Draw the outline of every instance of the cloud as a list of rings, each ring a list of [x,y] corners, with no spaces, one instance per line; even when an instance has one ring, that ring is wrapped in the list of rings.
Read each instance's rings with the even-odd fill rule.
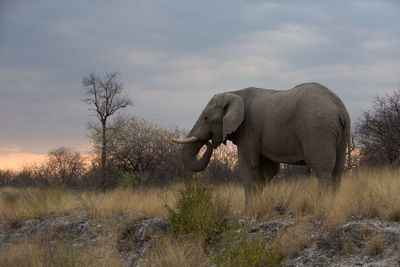
[[[2,10],[0,34],[0,119],[2,123],[1,146],[17,146],[26,151],[43,153],[58,144],[81,144],[85,142],[85,122],[91,119],[89,109],[81,101],[84,91],[80,83],[81,77],[93,71],[100,75],[113,70],[122,72],[120,79],[135,105],[129,112],[150,119],[157,119],[160,124],[167,126],[173,124],[189,128],[212,95],[223,91],[240,89],[250,86],[285,89],[307,81],[317,81],[329,87],[343,99],[354,119],[370,106],[372,97],[378,93],[389,93],[396,88],[400,70],[400,56],[397,50],[400,43],[400,31],[398,27],[398,5],[393,1],[336,1],[332,2],[312,1],[212,1],[126,1],[115,3],[103,0],[97,1],[95,5],[87,1],[8,1],[7,12]]]
[[[304,25],[285,24],[275,29],[254,31],[237,35],[234,40],[224,43],[212,49],[205,49],[195,54],[183,53],[177,56],[170,56],[165,53],[158,52],[153,54],[149,51],[137,51],[129,56],[131,64],[145,69],[154,67],[157,71],[142,81],[130,84],[133,89],[132,94],[140,103],[138,109],[142,111],[152,110],[148,113],[154,115],[152,103],[156,103],[156,109],[161,115],[160,121],[170,121],[169,114],[181,114],[186,110],[187,117],[183,118],[182,123],[186,126],[191,124],[212,95],[221,91],[239,89],[252,86],[283,89],[292,87],[299,83],[309,81],[318,81],[332,88],[347,104],[354,118],[360,113],[362,108],[366,108],[377,91],[386,91],[391,90],[392,80],[399,73],[398,60],[390,60],[373,57],[363,62],[353,62],[351,57],[336,58],[337,54],[332,44],[337,44],[336,35],[324,33],[318,28]],[[361,38],[353,47],[362,47],[364,43]],[[345,45],[338,45],[337,49],[345,50]],[[341,52],[351,54],[350,50]],[[355,28],[348,31],[357,31]]]

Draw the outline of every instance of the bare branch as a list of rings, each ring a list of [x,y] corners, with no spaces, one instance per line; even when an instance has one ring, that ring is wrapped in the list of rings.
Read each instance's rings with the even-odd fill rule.
[[[400,90],[396,90],[392,95],[378,96],[374,98],[373,108],[365,113],[364,111],[362,118],[360,119],[356,129],[356,134],[360,148],[360,155],[362,156],[364,164],[373,165],[377,165],[388,164],[392,165],[398,163],[400,158]]]
[[[107,119],[121,109],[125,108],[130,105],[132,105],[132,101],[126,96],[121,96],[123,88],[123,84],[118,82],[117,80],[119,73],[117,72],[113,72],[111,73],[107,73],[103,79],[100,78],[93,73],[90,73],[82,79],[82,84],[86,89],[86,97],[83,101],[95,107],[89,109],[95,111],[97,117],[101,123],[102,127],[101,148],[101,162],[103,177],[103,191],[106,186],[106,164],[108,139],[107,136]]]

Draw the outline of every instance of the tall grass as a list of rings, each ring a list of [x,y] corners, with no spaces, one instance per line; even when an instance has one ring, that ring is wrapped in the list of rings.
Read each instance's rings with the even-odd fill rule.
[[[223,216],[229,216],[234,219],[246,217],[260,221],[286,217],[295,218],[297,224],[277,236],[273,245],[285,251],[285,255],[293,256],[310,244],[307,222],[316,219],[320,220],[326,229],[332,229],[348,221],[376,218],[386,221],[400,221],[400,171],[393,169],[383,169],[379,170],[363,170],[344,176],[339,191],[334,195],[328,193],[318,198],[317,193],[317,180],[314,176],[290,181],[277,181],[267,185],[262,194],[249,208],[245,210],[243,188],[237,184],[214,186],[210,192],[196,192],[209,198],[222,200],[222,203],[229,203],[229,209],[224,210]],[[99,222],[103,224],[107,233],[114,238],[109,245],[99,246],[100,254],[113,253],[109,258],[110,266],[117,266],[118,253],[115,247],[115,239],[119,234],[124,225],[141,216],[158,217],[168,217],[172,212],[165,207],[176,207],[179,200],[179,192],[183,192],[184,185],[177,185],[164,188],[134,189],[119,188],[105,193],[97,192],[73,191],[59,186],[45,189],[32,188],[18,189],[10,187],[0,188],[0,223],[3,229],[17,228],[25,219],[44,218],[58,214],[80,217],[85,216],[91,224]],[[1,265],[7,266],[20,265],[20,259],[24,265],[39,266],[43,258],[52,258],[57,264],[59,255],[69,261],[68,255],[75,255],[70,266],[81,265],[82,251],[69,250],[61,241],[57,249],[43,249],[41,244],[33,243],[21,244],[6,253],[0,252]],[[183,242],[182,246],[173,240],[166,240],[163,247],[156,247],[157,252],[151,256],[150,266],[172,265],[176,263],[183,264],[185,256],[191,258],[191,262],[197,264],[205,259],[204,249],[196,255],[205,242]],[[380,236],[368,242],[365,253],[369,256],[380,252],[385,245]],[[117,222],[114,215],[121,213],[127,216],[125,222]],[[97,253],[88,250],[87,255],[93,255]],[[31,257],[35,262],[27,262]],[[157,253],[164,256],[156,257]],[[203,214],[207,220],[207,214]]]
[[[8,187],[0,189],[0,224],[5,224],[9,218],[14,218],[18,217],[22,220],[31,219],[39,219],[56,214],[67,214],[71,216],[85,216],[90,219],[100,218],[108,215],[122,212],[131,215],[132,218],[143,216],[164,216],[168,213],[165,208],[165,204],[173,205],[176,188],[174,187],[163,189],[116,189],[107,193],[95,192],[87,192],[73,191],[65,188],[53,187],[42,189],[35,188],[19,189]]]
[[[236,217],[247,216],[261,220],[266,220],[290,214],[296,217],[312,216],[331,223],[343,223],[347,221],[376,217],[382,220],[400,221],[400,171],[391,169],[382,169],[380,170],[364,170],[343,177],[340,189],[335,195],[327,194],[318,199],[317,194],[317,181],[316,177],[302,178],[296,180],[274,182],[266,186],[261,196],[249,209],[245,211],[243,188],[239,185],[224,185],[213,187],[212,194],[223,200],[229,199],[230,207],[228,215]],[[165,206],[173,206],[177,197],[177,191],[184,186],[176,185],[164,188],[134,189],[119,188],[106,193],[96,192],[73,191],[65,188],[55,187],[44,189],[31,188],[23,189],[18,189],[10,187],[0,188],[0,223],[4,223],[4,217],[21,217],[21,219],[40,218],[55,214],[86,215],[90,218],[122,212],[129,214],[133,217],[146,216],[154,216],[165,217],[169,214]]]
[[[266,186],[262,194],[256,202],[244,214],[244,196],[243,189],[238,185],[226,185],[213,187],[213,194],[230,201],[230,216],[249,216],[262,220],[270,219],[280,215],[291,214],[295,216],[315,216],[326,221],[334,221],[341,223],[346,221],[377,217],[383,220],[400,221],[400,171],[391,169],[383,169],[378,171],[368,170],[360,171],[343,177],[340,189],[335,195],[327,194],[319,199],[317,195],[317,179],[313,177],[281,182],[274,182]],[[175,203],[177,190],[182,188],[182,184],[161,189],[157,188],[149,189],[125,189],[119,188],[106,193],[96,192],[75,192],[64,188],[56,187],[44,189],[17,189],[9,187],[0,189],[0,224],[6,216],[19,216],[24,219],[45,217],[54,214],[66,214],[75,215],[80,212],[85,214],[89,217],[122,212],[128,213],[135,217],[144,216],[158,216],[165,217],[167,213],[166,205],[171,206]]]

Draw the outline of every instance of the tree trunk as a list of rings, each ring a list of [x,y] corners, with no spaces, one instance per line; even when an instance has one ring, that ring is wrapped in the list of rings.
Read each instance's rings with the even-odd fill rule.
[[[106,120],[103,120],[102,123],[102,140],[101,157],[101,161],[102,179],[102,187],[103,193],[106,189],[106,148],[107,144],[106,131]]]

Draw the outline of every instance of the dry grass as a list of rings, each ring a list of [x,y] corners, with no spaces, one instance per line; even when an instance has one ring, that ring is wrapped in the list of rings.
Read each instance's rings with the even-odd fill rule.
[[[136,218],[142,216],[166,216],[165,204],[172,205],[174,201],[176,188],[173,187],[165,189],[144,189],[138,190],[120,189],[116,189],[107,193],[95,192],[75,192],[70,190],[59,188],[37,189],[32,188],[24,189],[18,189],[9,187],[0,189],[0,224],[8,224],[14,221],[36,218],[44,218],[56,214],[81,215],[85,216],[89,219],[100,219],[105,216],[122,212],[130,215],[131,218]]]
[[[295,218],[297,223],[285,232],[279,235],[275,241],[288,255],[295,255],[302,249],[310,245],[307,223],[313,219],[320,219],[326,229],[332,229],[348,221],[359,220],[376,217],[382,220],[400,221],[400,171],[389,169],[384,169],[377,171],[360,171],[344,177],[339,191],[335,195],[327,194],[321,198],[317,198],[317,179],[313,177],[284,182],[275,182],[267,186],[257,202],[252,205],[248,210],[244,211],[244,191],[239,185],[217,186],[212,192],[220,199],[229,199],[230,204],[229,215],[234,218],[247,217],[255,218],[259,221],[289,216]],[[86,254],[96,260],[101,253],[107,266],[117,266],[118,254],[115,247],[115,239],[125,224],[115,220],[113,215],[123,213],[128,215],[127,223],[141,216],[152,216],[164,217],[168,215],[166,205],[173,206],[176,200],[177,190],[181,185],[160,189],[116,189],[107,193],[95,192],[76,192],[64,188],[30,189],[0,188],[0,222],[5,230],[18,227],[24,220],[34,218],[43,218],[57,214],[66,214],[70,216],[86,216],[91,224],[99,222],[103,224],[106,232],[113,235],[112,243],[99,246],[96,251],[86,249],[74,251],[67,248],[61,241],[51,250],[38,242],[19,244],[5,255],[0,253],[0,266],[47,266],[41,262],[43,258],[61,257],[68,261],[68,255],[74,255],[73,259],[77,266],[85,266],[86,262],[94,263],[87,259],[84,264],[79,260]],[[196,264],[204,259],[200,245],[186,242],[178,243],[172,240],[166,240],[149,259],[149,266],[173,266],[177,264],[184,266],[187,262]],[[368,255],[378,255],[386,246],[382,236],[377,235],[367,241],[364,252]],[[350,241],[344,247],[344,253],[351,253],[352,245]]]
[[[22,243],[16,244],[9,250],[0,251],[0,266],[6,267],[19,266],[30,266],[35,267],[50,266],[54,267],[63,266],[112,266],[119,266],[119,255],[105,245],[96,249],[84,247],[85,248],[76,248],[72,247],[62,240],[58,240],[50,242],[44,242],[41,240],[34,240],[32,241],[23,241]]]
[[[311,245],[310,228],[309,223],[306,217],[304,218],[299,218],[297,222],[293,225],[288,228],[287,230],[280,233],[278,235],[273,241],[273,246],[279,248],[279,250],[284,252],[286,256],[290,258],[294,257],[300,253],[304,249]]]
[[[383,253],[387,246],[387,242],[384,237],[381,233],[376,233],[366,242],[365,247],[365,254],[369,256],[375,256],[380,254]]]
[[[317,180],[315,177],[305,178],[301,178],[297,180],[285,182],[276,182],[266,187],[258,202],[256,202],[250,209],[251,217],[263,220],[275,218],[280,215],[285,215],[290,214],[297,218],[311,216],[322,220],[326,227],[335,227],[348,221],[355,220],[360,220],[370,218],[378,218],[382,220],[389,220],[400,221],[400,175],[400,171],[391,169],[383,169],[378,171],[360,171],[343,177],[340,189],[335,195],[328,193],[320,198],[317,197]]]
[[[169,238],[165,238],[167,239],[162,240],[158,246],[152,251],[148,257],[145,266],[150,267],[171,267],[180,266],[184,267],[197,266],[203,266],[207,259],[202,242],[198,240],[196,241],[184,240],[180,240]]]
[[[221,199],[229,199],[231,215],[235,217],[247,216],[261,220],[273,219],[278,216],[290,214],[296,217],[312,216],[321,219],[328,225],[337,225],[347,221],[378,217],[383,220],[400,221],[400,171],[384,169],[377,171],[362,171],[343,177],[340,189],[336,195],[327,194],[319,200],[317,196],[317,181],[315,177],[298,179],[293,181],[283,182],[275,182],[266,186],[258,201],[250,207],[248,211],[244,213],[244,196],[243,189],[238,185],[226,185],[214,188],[213,193]],[[0,188],[0,223],[6,223],[7,219],[19,217],[23,219],[47,217],[56,214],[67,214],[72,215],[84,213],[88,218],[96,218],[121,212],[128,213],[134,218],[141,216],[158,216],[163,217],[167,215],[166,205],[173,206],[176,196],[176,192],[181,185],[160,189],[116,189],[107,193],[95,192],[74,192],[70,190],[60,188],[40,189],[28,189]]]

